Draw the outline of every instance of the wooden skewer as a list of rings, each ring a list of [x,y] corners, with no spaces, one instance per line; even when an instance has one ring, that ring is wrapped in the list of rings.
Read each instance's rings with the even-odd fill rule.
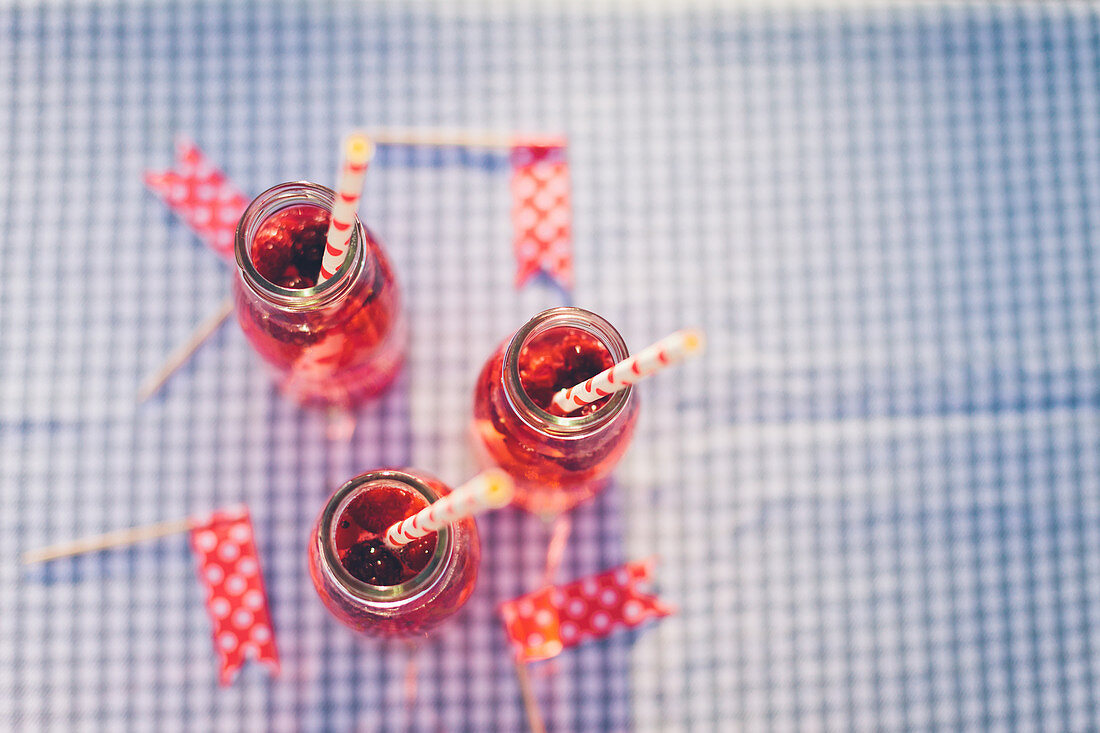
[[[472,131],[459,129],[437,128],[412,128],[392,127],[368,130],[367,133],[374,143],[379,144],[422,146],[457,146],[481,148],[510,148],[515,142],[515,135],[489,131]]]
[[[568,513],[562,513],[554,521],[551,537],[548,545],[547,556],[542,585],[544,587],[552,585],[558,573],[571,531],[572,523]]]
[[[515,664],[516,672],[531,733],[546,733],[546,728],[542,719],[526,665],[523,661],[516,659]]]
[[[221,325],[233,313],[234,305],[232,298],[226,298],[219,306],[218,310],[210,315],[196,327],[186,342],[175,349],[158,370],[143,382],[138,391],[138,401],[143,402],[152,396],[163,386],[173,373],[189,360],[194,353]]]
[[[116,547],[126,546],[140,542],[189,531],[192,523],[189,519],[178,519],[145,526],[128,528],[69,542],[49,546],[26,552],[22,558],[23,564],[28,565]]]

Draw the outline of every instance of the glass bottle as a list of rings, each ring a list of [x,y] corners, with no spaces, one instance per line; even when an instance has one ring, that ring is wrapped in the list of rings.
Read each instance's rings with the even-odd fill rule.
[[[269,238],[272,225],[286,231],[292,246],[295,234],[292,216],[317,208],[326,228],[334,198],[333,190],[310,182],[288,182],[273,187],[252,200],[239,221],[234,245],[239,277],[235,278],[235,311],[247,340],[272,370],[280,390],[305,406],[353,408],[389,387],[403,364],[407,342],[407,327],[398,288],[389,262],[374,236],[356,219],[345,261],[333,277],[314,287],[295,288],[278,286],[261,275],[253,259],[253,246],[259,233]]]
[[[572,307],[555,308],[538,313],[488,358],[477,380],[473,409],[473,442],[482,466],[498,465],[516,480],[515,504],[542,516],[552,516],[575,506],[606,486],[611,472],[630,444],[637,415],[637,399],[631,386],[587,407],[581,412],[563,416],[546,410],[527,392],[521,378],[521,362],[525,369],[540,359],[562,359],[561,369],[555,374],[570,374],[571,363],[594,356],[590,353],[598,343],[603,361],[592,363],[585,372],[572,372],[573,376],[560,383],[543,384],[544,397],[562,388],[576,385],[576,373],[582,373],[582,379],[630,356],[621,335],[604,319],[592,312]]]
[[[352,629],[374,637],[408,637],[424,633],[451,616],[466,602],[475,585],[480,555],[478,532],[473,518],[467,518],[435,533],[432,547],[408,547],[411,554],[424,551],[414,562],[402,557],[401,562],[413,564],[413,569],[402,567],[400,582],[386,585],[369,583],[353,574],[360,565],[352,556],[355,548],[371,544],[356,542],[362,538],[383,534],[392,521],[398,521],[450,492],[450,488],[430,475],[414,470],[378,470],[362,474],[348,481],[333,494],[322,510],[312,532],[309,547],[309,571],[315,587],[323,603],[337,619]],[[394,496],[408,503],[408,513],[401,517],[380,519],[371,527],[371,521],[393,511]]]

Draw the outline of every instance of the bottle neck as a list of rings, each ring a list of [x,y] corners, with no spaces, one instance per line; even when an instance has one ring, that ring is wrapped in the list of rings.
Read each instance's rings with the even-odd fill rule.
[[[278,286],[261,276],[252,259],[252,247],[256,236],[265,221],[278,212],[289,207],[307,205],[315,206],[331,213],[336,195],[331,189],[314,183],[299,181],[279,184],[260,194],[247,207],[238,223],[235,236],[235,256],[241,278],[244,284],[253,295],[269,304],[286,310],[307,311],[318,309],[339,302],[366,270],[374,268],[374,260],[369,255],[369,239],[361,222],[356,218],[345,259],[333,277],[310,288],[295,289]]]
[[[535,316],[519,329],[505,348],[501,377],[504,394],[511,408],[521,420],[536,431],[556,437],[583,437],[599,430],[614,421],[633,397],[633,387],[628,387],[615,393],[595,411],[584,415],[563,417],[552,414],[543,409],[528,396],[521,383],[519,362],[521,353],[525,346],[540,335],[553,328],[573,328],[582,330],[597,339],[610,353],[613,363],[618,363],[630,355],[623,338],[609,322],[592,312],[576,307],[560,307],[543,311]]]
[[[441,497],[433,487],[415,475],[403,471],[381,470],[362,474],[345,483],[329,500],[321,515],[316,539],[323,572],[334,586],[358,603],[373,606],[395,606],[412,601],[432,589],[444,575],[447,568],[454,562],[455,548],[454,531],[449,526],[438,531],[435,552],[423,569],[405,582],[390,586],[380,586],[367,583],[351,575],[340,562],[335,539],[336,524],[347,508],[362,492],[385,485],[396,486],[419,493],[429,505]]]

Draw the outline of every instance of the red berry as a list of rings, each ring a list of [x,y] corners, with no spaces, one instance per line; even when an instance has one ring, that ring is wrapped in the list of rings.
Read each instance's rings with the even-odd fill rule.
[[[380,540],[374,539],[359,543],[351,547],[341,559],[342,564],[351,575],[364,582],[375,585],[390,586],[398,584],[402,581],[403,569],[399,560]]]
[[[329,217],[328,212],[316,206],[295,206],[277,212],[265,221],[255,236],[251,254],[254,265],[264,278],[281,287],[298,289],[312,287],[316,285],[324,250]]]
[[[289,236],[277,226],[265,225],[257,235],[253,244],[251,255],[254,266],[264,278],[277,284],[283,272],[292,260],[292,250],[288,247],[290,240]]]
[[[410,492],[399,488],[392,488],[388,486],[378,486],[358,496],[348,507],[347,514],[356,522],[366,530],[379,536],[394,524],[415,513],[423,503],[417,501]]]
[[[338,553],[343,553],[357,543],[369,538],[371,535],[356,523],[348,518],[348,514],[344,513],[342,520],[338,522],[334,532],[334,542]]]
[[[400,557],[408,569],[415,573],[420,572],[428,563],[435,552],[437,540],[437,534],[433,532],[429,535],[414,541],[403,547],[400,552]]]

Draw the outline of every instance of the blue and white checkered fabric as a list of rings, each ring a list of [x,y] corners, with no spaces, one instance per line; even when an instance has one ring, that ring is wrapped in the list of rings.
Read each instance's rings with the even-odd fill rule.
[[[354,126],[406,125],[568,133],[575,194],[576,303],[607,316],[635,349],[685,324],[706,328],[711,346],[705,358],[645,384],[637,440],[610,490],[579,511],[562,581],[656,553],[658,592],[680,611],[657,625],[576,648],[531,670],[543,713],[552,731],[1100,729],[1100,11],[1076,6],[1013,5],[807,11],[477,6],[273,3],[78,3],[0,8],[0,549],[0,728],[22,730],[518,730],[525,719],[495,605],[538,582],[548,527],[510,510],[482,520],[484,559],[479,589],[457,621],[418,649],[359,641],[326,615],[307,580],[304,541],[321,502],[342,479],[378,465],[418,465],[456,484],[475,470],[465,437],[473,379],[491,348],[537,310],[561,303],[561,294],[539,283],[514,292],[507,163],[491,154],[385,150],[369,173],[362,216],[387,243],[408,296],[413,335],[410,365],[396,390],[363,412],[350,448],[325,443],[323,416],[304,413],[277,397],[235,325],[222,329],[151,403],[135,406],[135,388],[228,292],[230,272],[142,187],[142,170],[170,164],[176,135],[190,135],[248,193],[292,178],[332,181],[340,138]],[[201,590],[183,537],[23,570],[19,553],[56,541],[216,508],[243,499],[252,509],[285,671],[276,681],[252,665],[230,689],[219,689]],[[404,679],[410,656],[420,672],[419,700],[407,708]]]

